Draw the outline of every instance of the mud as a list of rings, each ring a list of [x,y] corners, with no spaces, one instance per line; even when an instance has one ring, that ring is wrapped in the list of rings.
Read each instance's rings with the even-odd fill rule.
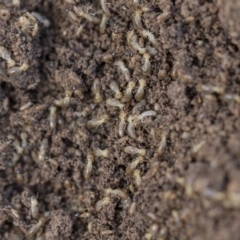
[[[122,1],[36,0],[0,0],[0,177],[0,239],[110,239],[148,239],[209,239],[214,240],[239,239],[240,201],[239,175],[240,171],[240,70],[239,45],[240,33],[238,21],[239,1],[205,0]],[[145,80],[146,86],[140,87],[141,79]]]

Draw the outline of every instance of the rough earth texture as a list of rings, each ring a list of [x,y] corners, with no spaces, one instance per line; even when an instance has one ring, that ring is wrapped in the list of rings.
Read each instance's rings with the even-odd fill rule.
[[[240,238],[240,59],[239,1],[211,0],[115,0],[111,1],[65,0],[0,0],[0,240],[39,239],[68,239],[151,240],[183,239],[236,240]],[[113,87],[114,81],[118,84],[121,94]],[[146,85],[140,86],[141,80],[145,80]],[[127,151],[129,146],[139,148]]]

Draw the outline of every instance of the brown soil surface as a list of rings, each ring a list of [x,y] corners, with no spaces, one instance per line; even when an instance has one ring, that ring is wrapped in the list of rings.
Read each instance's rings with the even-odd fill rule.
[[[42,239],[131,240],[203,239],[216,240],[240,239],[240,60],[239,50],[240,44],[239,1],[235,0],[100,0],[0,0],[0,240]]]

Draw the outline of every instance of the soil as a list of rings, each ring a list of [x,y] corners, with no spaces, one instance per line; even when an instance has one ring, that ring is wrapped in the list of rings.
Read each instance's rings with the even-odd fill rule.
[[[239,1],[209,0],[115,0],[111,1],[63,0],[0,0],[0,182],[0,238],[4,240],[41,239],[92,239],[126,240],[203,239],[215,240],[240,239],[240,77],[240,59],[239,55],[240,39],[239,15],[240,7]],[[140,86],[140,79],[147,84]]]

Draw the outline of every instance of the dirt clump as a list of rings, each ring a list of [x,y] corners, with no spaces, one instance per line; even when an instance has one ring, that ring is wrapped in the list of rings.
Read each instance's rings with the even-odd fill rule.
[[[16,0],[10,1],[0,0],[0,197],[0,239],[7,239],[144,239],[148,240],[163,239],[239,239],[240,201],[239,177],[240,139],[240,89],[239,28],[237,20],[238,1],[171,0],[93,1],[64,0],[54,1]]]

